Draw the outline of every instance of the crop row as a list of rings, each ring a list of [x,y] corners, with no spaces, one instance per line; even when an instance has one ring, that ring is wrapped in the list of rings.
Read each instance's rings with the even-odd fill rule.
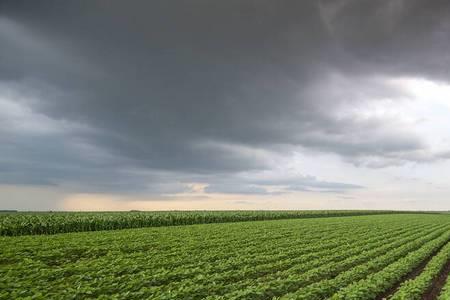
[[[50,239],[55,242],[63,239],[66,252],[62,257],[57,249],[62,246],[50,245],[35,245],[43,251],[35,253],[44,255],[36,255],[32,258],[38,260],[48,265],[61,265],[83,259],[94,258],[98,256],[102,259],[105,253],[112,255],[120,255],[123,259],[141,263],[141,268],[151,268],[155,270],[159,268],[173,269],[175,264],[186,269],[191,269],[204,263],[217,264],[217,261],[225,261],[233,259],[257,258],[259,253],[268,253],[272,256],[290,254],[286,251],[293,251],[292,255],[315,251],[323,247],[334,247],[342,243],[346,243],[355,235],[364,236],[370,229],[357,226],[359,217],[353,220],[347,218],[343,223],[341,219],[326,219],[328,226],[323,226],[322,219],[305,220],[308,226],[297,227],[293,230],[292,223],[287,220],[267,223],[275,226],[258,231],[259,223],[241,223],[229,224],[226,231],[217,231],[213,230],[224,226],[220,224],[209,225],[211,230],[207,231],[207,239],[204,233],[200,234],[197,225],[193,227],[181,227],[177,229],[183,237],[182,252],[178,246],[179,236],[170,234],[161,236],[153,234],[154,230],[128,230],[124,232],[129,238],[125,241],[116,239],[103,245],[97,240],[85,239],[82,244],[76,242],[72,244],[61,236],[55,236]],[[243,230],[251,230],[252,234],[245,238],[245,247],[242,247],[242,237],[239,233]],[[10,244],[24,239],[35,240],[30,236],[19,239],[8,239]],[[115,232],[103,232],[102,237],[116,236]],[[374,219],[370,230],[374,231],[379,225]],[[29,257],[29,252],[34,253],[34,246],[30,246],[30,249],[26,249]],[[393,227],[399,230],[407,229],[409,224],[405,223],[405,228]],[[142,240],[152,240],[151,245],[142,242]],[[342,234],[352,229],[353,235]],[[392,222],[385,222],[389,229]],[[304,247],[298,247],[298,243],[304,243]],[[138,234],[140,238],[134,238],[133,234]],[[15,246],[20,248],[19,241]],[[109,258],[105,257],[106,263]],[[324,241],[324,236],[328,238]],[[18,253],[15,249],[14,254]]]
[[[0,299],[28,298],[47,299],[55,298],[146,299],[265,299],[280,298],[321,299],[329,297],[354,282],[366,278],[371,274],[379,272],[391,264],[428,245],[434,244],[450,233],[450,217],[443,215],[417,215],[384,215],[349,218],[320,218],[304,220],[289,220],[152,228],[37,236],[0,237]]]
[[[325,250],[272,263],[260,265],[241,265],[237,264],[234,269],[224,272],[220,272],[222,264],[218,266],[214,275],[214,269],[210,269],[212,274],[201,274],[195,277],[185,281],[177,281],[164,287],[165,290],[170,290],[171,296],[177,298],[184,298],[190,295],[205,296],[212,292],[218,294],[239,289],[253,283],[252,278],[258,278],[262,276],[262,280],[272,280],[271,276],[265,276],[269,274],[273,277],[282,277],[286,275],[290,272],[300,272],[313,269],[322,265],[328,261],[332,261],[342,259],[343,254],[343,250],[347,251],[354,252],[370,249],[383,245],[390,240],[385,236],[381,235],[378,242],[375,244],[376,239],[370,239],[368,235],[365,240],[362,235],[358,242],[348,243],[348,241],[343,241],[343,245],[338,248]],[[397,234],[392,234],[391,241],[397,240],[402,237],[399,231]],[[210,280],[214,282],[214,287],[205,285]],[[417,233],[412,239],[422,235],[424,233]],[[286,268],[291,270],[283,272]],[[270,253],[265,256],[270,258]],[[155,292],[159,288],[155,287]],[[364,246],[362,249],[358,246]],[[183,270],[180,266],[180,272]],[[230,283],[237,282],[234,284]]]
[[[438,300],[450,300],[450,276],[449,276],[446,281],[444,286],[438,298]]]
[[[0,213],[0,236],[11,236],[47,234],[121,229],[130,228],[135,228],[214,223],[286,219],[332,217],[402,213],[404,212],[384,211],[358,211],[353,211],[180,211],[158,212],[108,212],[90,213],[75,212],[71,213],[67,212],[17,213]]]
[[[390,299],[395,300],[418,300],[422,299],[422,296],[430,286],[435,278],[439,275],[445,264],[449,261],[450,257],[450,243],[446,243],[448,244],[442,248],[439,253],[432,258],[428,263],[422,272],[416,278],[408,280],[402,283],[401,287],[397,291]]]
[[[331,237],[326,242],[310,242],[309,246],[302,248],[294,247],[300,242],[306,242],[299,240],[293,240],[288,244],[277,245],[264,248],[260,247],[262,252],[256,250],[245,253],[234,255],[228,259],[222,260],[220,265],[217,265],[217,260],[209,261],[204,258],[199,262],[189,265],[182,263],[168,271],[164,267],[159,270],[154,270],[154,275],[152,281],[153,286],[172,281],[177,281],[194,276],[211,276],[216,273],[213,277],[215,283],[222,282],[229,282],[241,278],[249,279],[255,277],[259,277],[269,273],[278,272],[296,265],[304,264],[315,265],[323,264],[327,260],[332,260],[340,257],[344,251],[354,251],[375,248],[396,240],[406,233],[412,234],[411,228],[403,228],[380,234],[367,231],[357,232],[350,238],[343,240],[341,231],[335,238]],[[276,246],[282,246],[283,250],[279,253],[274,252]],[[236,273],[235,269],[244,271]],[[195,285],[195,281],[189,281]]]
[[[366,244],[362,243],[349,244],[347,248],[331,249],[318,254],[318,256],[307,255],[275,263],[245,268],[240,271],[230,271],[226,273],[220,273],[209,276],[208,279],[214,281],[214,286],[209,286],[204,278],[194,278],[184,283],[174,284],[166,286],[164,290],[170,290],[170,295],[176,298],[184,298],[190,295],[197,295],[198,298],[205,297],[211,292],[217,295],[224,294],[223,299],[232,299],[240,295],[255,299],[259,298],[253,294],[252,290],[258,290],[262,297],[270,297],[271,289],[266,289],[267,284],[274,281],[281,285],[279,278],[288,278],[295,274],[300,274],[315,275],[317,269],[330,267],[335,263],[362,252],[379,247],[385,250],[388,246],[384,247],[385,242],[393,242],[395,239],[381,241],[368,239]],[[417,234],[409,237],[411,241],[421,235]],[[400,235],[396,239],[405,242]],[[246,291],[251,293],[246,295]]]
[[[319,218],[318,222],[310,222],[307,228],[297,228],[295,233],[290,226],[284,229],[281,222],[277,223],[275,230],[265,231],[262,235],[254,233],[250,236],[246,237],[245,244],[243,248],[241,237],[235,233],[228,237],[224,232],[220,233],[221,237],[216,239],[211,242],[211,237],[206,240],[202,237],[202,241],[192,244],[192,247],[183,246],[187,251],[180,253],[172,248],[173,252],[164,251],[164,263],[159,264],[160,267],[166,267],[168,262],[172,268],[174,262],[184,268],[192,268],[204,262],[209,262],[217,266],[217,261],[232,260],[237,260],[244,261],[248,258],[256,259],[266,252],[270,259],[279,260],[288,257],[301,255],[311,252],[316,252],[320,250],[330,249],[351,243],[355,238],[363,241],[373,234],[384,236],[399,234],[407,230],[411,232],[415,225],[406,222],[402,227],[396,227],[394,222],[385,221],[382,225],[383,229],[377,230],[379,224],[374,220],[371,228],[359,227],[353,219],[346,219],[344,223],[338,219],[332,223],[328,219],[329,226],[325,227]],[[201,251],[201,259],[192,254]],[[250,261],[252,267],[259,261]],[[423,229],[433,225],[429,224],[421,228]],[[349,231],[353,232],[352,235],[345,234]],[[242,224],[236,228],[243,228]],[[154,257],[156,261],[162,261],[155,257]],[[216,251],[219,247],[222,251]],[[260,240],[264,240],[263,245]],[[298,246],[302,243],[302,247]]]
[[[343,289],[333,296],[333,299],[375,299],[378,294],[382,293],[397,282],[416,267],[425,259],[438,249],[450,239],[450,232],[446,232],[445,234],[432,242],[425,245],[416,251],[412,252],[391,264],[378,273],[371,274],[366,278]]]
[[[365,251],[355,255],[343,256],[341,260],[335,262],[327,263],[304,273],[300,270],[286,274],[278,280],[274,279],[267,282],[263,282],[248,289],[248,296],[254,299],[265,299],[281,296],[286,293],[291,293],[286,296],[286,299],[322,299],[331,295],[337,287],[350,283],[357,279],[357,275],[362,276],[368,272],[373,272],[382,267],[384,263],[388,263],[393,259],[400,257],[406,253],[437,237],[447,230],[447,228],[433,231],[427,234],[419,234],[412,237],[400,238],[393,243]],[[243,297],[243,292],[236,293],[224,296],[224,299],[233,299]]]
[[[311,231],[309,235],[325,237],[323,236],[331,236],[330,232],[336,235],[335,242],[340,234],[341,248],[343,249],[345,245],[349,249],[353,249],[353,246],[349,238],[356,238],[356,241],[361,245],[370,242],[369,235],[377,236],[380,242],[376,245],[381,245],[388,240],[384,239],[391,235],[391,239],[401,237],[401,235],[406,233],[410,234],[415,233],[414,239],[416,237],[420,234],[414,230],[413,224],[409,224],[406,222],[402,223],[402,226],[397,226],[395,231],[389,226],[392,222],[385,220],[383,226],[389,230],[384,229],[383,234],[379,234],[376,230],[378,226],[374,219],[371,227],[362,227],[356,226],[353,221],[349,219],[345,219],[346,226],[339,226],[335,221],[331,222],[330,218],[326,221],[330,226],[323,226],[323,222],[318,220],[313,223],[322,224],[322,230],[317,230],[320,228],[314,228],[313,224],[308,224],[307,228]],[[135,289],[138,289],[141,284],[151,285],[153,289],[157,289],[155,280],[160,276],[168,275],[164,273],[164,269],[159,271],[154,268],[156,263],[164,259],[163,257],[159,258],[155,257],[149,262],[147,257],[147,263],[145,260],[145,255],[143,260],[137,260],[134,255],[130,260],[123,257],[119,260],[115,261],[118,265],[128,266],[113,272],[108,272],[111,277],[107,280],[103,280],[102,284],[106,286],[113,285],[114,281],[132,282],[136,282]],[[290,244],[277,244],[282,247],[278,250],[282,253],[284,248],[291,251],[296,250],[299,254],[302,251],[306,253],[320,249],[321,245],[325,247],[326,243],[319,243],[308,245],[307,238],[308,235],[304,234],[300,234],[294,242]],[[234,270],[224,274],[230,276],[228,279],[223,280],[223,282],[229,281],[231,277],[238,275],[246,277],[251,274],[244,272],[236,272],[235,270],[241,271],[242,270],[253,271],[254,269],[251,264],[250,264],[246,270],[242,265],[236,264]],[[215,276],[204,276],[209,274],[202,273],[192,279],[191,283],[197,283],[199,287],[203,288],[205,286],[205,282],[201,280],[202,276],[208,280],[212,280],[215,282],[215,286],[218,286],[219,279],[216,274]],[[187,267],[182,263],[178,263],[178,271],[180,276],[188,277],[192,274],[191,269],[188,265]],[[108,264],[110,264],[109,257],[105,255],[105,257],[100,258],[104,265],[97,265],[99,269],[108,269]],[[273,250],[269,248],[265,255],[258,259],[265,258],[271,259],[270,253],[273,253]],[[176,286],[180,287],[184,284],[178,281],[176,277],[171,277]],[[219,264],[215,263],[217,270],[215,271],[222,271],[221,268],[226,261],[223,261]],[[286,261],[284,266],[291,266],[295,263],[295,259],[292,262]],[[250,224],[246,223],[238,226],[237,224],[233,227],[241,228]],[[148,280],[144,283],[138,281],[139,278],[148,278]],[[349,227],[354,227],[352,234],[346,236],[346,234],[351,228]],[[302,241],[305,242],[306,247],[298,247]],[[316,255],[316,265],[321,265],[322,261],[318,260]],[[292,235],[286,235],[286,240],[291,241]],[[421,228],[424,229],[433,225],[427,224]],[[84,273],[83,269],[78,268],[79,273]],[[195,271],[202,270],[201,264]],[[260,240],[260,249],[266,249],[262,245]],[[275,228],[280,228],[280,232],[283,227],[279,225]],[[291,224],[290,228],[292,228],[292,223],[290,223],[283,221],[283,223]],[[255,270],[258,272],[262,272],[261,268]],[[162,290],[166,290],[170,288],[169,285]],[[241,258],[243,253],[235,257]],[[181,230],[186,231],[186,228],[178,228]],[[328,233],[323,229],[328,228]],[[313,258],[314,254],[307,257]],[[277,263],[272,266],[277,268]],[[366,247],[370,250],[370,244]],[[246,249],[245,247],[241,247],[238,249]],[[161,256],[167,253],[161,252]],[[268,268],[268,271],[276,271]],[[204,259],[203,254],[200,261]],[[175,274],[169,272],[170,276]],[[437,228],[430,228],[431,231]],[[274,225],[277,223],[268,223]],[[65,277],[63,276],[55,276],[56,277]],[[360,234],[356,234],[359,230]],[[251,249],[250,253],[254,253]],[[291,254],[295,257],[295,253]],[[150,293],[150,290],[145,291]],[[208,295],[208,290],[205,294]],[[333,252],[331,249],[329,253]],[[170,267],[173,268],[174,264]],[[265,246],[266,242],[263,243]],[[217,252],[217,247],[215,251]]]

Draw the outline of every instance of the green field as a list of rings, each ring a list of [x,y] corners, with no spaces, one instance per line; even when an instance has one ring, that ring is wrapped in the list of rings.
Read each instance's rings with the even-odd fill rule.
[[[438,299],[449,299],[450,283],[445,283],[450,256],[450,214],[386,214],[361,216],[295,219],[173,226],[47,235],[0,236],[0,299],[30,298],[35,299],[282,299],[379,299],[383,297],[395,299]]]
[[[131,228],[170,226],[200,224],[251,221],[306,218],[349,216],[402,213],[407,212],[385,211],[343,210],[317,211],[312,210],[308,211],[184,211],[130,212],[71,212],[11,213],[0,213],[0,236],[11,236],[37,234],[50,234],[70,232],[77,232],[107,230]]]

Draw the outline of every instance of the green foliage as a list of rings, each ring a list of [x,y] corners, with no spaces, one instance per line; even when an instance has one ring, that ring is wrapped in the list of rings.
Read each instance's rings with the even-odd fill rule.
[[[431,285],[433,281],[439,274],[444,266],[450,259],[450,243],[449,243],[439,251],[440,252],[431,259],[419,276],[411,280],[408,280],[403,283],[399,289],[390,299],[395,300],[420,300],[425,292]]]
[[[450,238],[450,232],[447,232],[432,240],[416,250],[399,257],[396,261],[392,263],[378,272],[371,274],[367,274],[367,277],[344,288],[334,295],[332,299],[376,299],[377,295],[383,292],[400,280],[434,252],[447,242]]]
[[[438,298],[438,300],[450,300],[450,276],[449,276]]]
[[[338,299],[369,299],[390,287],[401,277],[434,251],[448,242],[450,235],[450,216],[445,215],[406,214],[402,215],[384,215],[343,218],[321,218],[252,222],[132,229],[117,231],[87,232],[52,235],[34,235],[11,237],[0,237],[0,299],[87,299],[281,299],[323,299],[331,297]]]
[[[371,250],[376,253],[365,259],[358,260],[355,264],[351,264],[349,268],[341,269],[331,275],[332,279],[322,280],[318,280],[305,288],[298,290],[294,293],[285,297],[287,299],[323,299],[332,296],[333,299],[372,299],[395,283],[386,279],[380,280],[380,276],[386,271],[391,275],[398,275],[397,266],[397,262],[420,250],[420,254],[427,253],[446,242],[450,237],[450,233],[448,225],[440,228],[436,228],[430,232],[423,231],[412,240],[407,240],[399,239],[399,243],[394,245],[393,249],[379,249]]]
[[[184,225],[249,221],[287,219],[367,215],[400,213],[391,211],[168,211],[146,212],[133,211],[131,212],[52,212],[30,213],[0,213],[0,236],[11,236],[76,232],[107,230],[133,228]]]

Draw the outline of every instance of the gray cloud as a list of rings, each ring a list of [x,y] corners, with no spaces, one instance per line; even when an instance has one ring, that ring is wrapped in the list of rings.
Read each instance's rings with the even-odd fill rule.
[[[244,185],[241,183],[237,182],[232,184],[212,184],[205,188],[205,192],[210,193],[218,193],[237,194],[241,194],[262,195],[270,195],[277,194],[269,191],[263,187],[252,185]]]
[[[199,178],[198,181],[209,182],[209,186],[205,187],[205,192],[212,193],[254,194],[257,195],[278,195],[298,191],[328,193],[344,193],[348,191],[366,188],[360,185],[337,182],[332,182],[319,179],[313,176],[306,176],[297,174],[283,175],[272,173],[268,174],[266,171],[266,174],[257,173],[251,174],[247,173],[230,176],[218,176],[207,180]]]
[[[360,70],[365,73],[380,72],[408,75],[414,74],[448,81],[448,70],[444,66],[449,62],[450,56],[445,52],[450,42],[447,37],[450,26],[449,16],[450,8],[446,0],[431,1],[416,0],[408,1],[403,0],[363,1],[350,0],[330,1],[321,1],[320,9],[322,18],[330,34],[353,62],[352,72]]]
[[[237,1],[187,1],[180,3],[161,1],[135,1],[126,4],[121,1],[81,1],[66,3],[51,1],[2,1],[0,9],[0,97],[12,98],[28,114],[14,115],[11,108],[0,114],[2,127],[0,139],[8,145],[0,147],[0,181],[4,183],[67,184],[81,189],[130,191],[135,190],[158,193],[172,193],[185,190],[182,184],[197,176],[210,185],[206,192],[267,193],[266,186],[286,185],[286,190],[313,189],[339,191],[360,188],[356,185],[322,181],[306,177],[295,183],[280,182],[273,178],[268,182],[238,182],[242,171],[259,172],[272,169],[275,157],[288,155],[296,149],[333,153],[358,166],[380,167],[448,158],[446,153],[432,153],[422,137],[394,118],[339,113],[357,104],[375,102],[388,97],[404,101],[402,93],[379,78],[398,75],[421,76],[448,81],[448,53],[449,5],[444,1],[289,1],[282,4],[270,1],[247,2]],[[230,177],[233,184],[213,181],[220,176]],[[25,117],[38,118],[28,127],[12,126],[26,124]],[[46,122],[49,126],[36,133],[33,127]]]

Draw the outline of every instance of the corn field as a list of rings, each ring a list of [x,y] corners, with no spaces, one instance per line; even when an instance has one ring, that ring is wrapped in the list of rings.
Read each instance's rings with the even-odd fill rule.
[[[107,230],[148,227],[170,226],[198,224],[252,221],[286,219],[329,217],[366,215],[400,213],[391,211],[357,211],[353,210],[345,211],[339,211],[189,211],[127,212],[46,212],[34,213],[30,212],[18,213],[0,213],[0,236],[9,236],[32,235]]]

